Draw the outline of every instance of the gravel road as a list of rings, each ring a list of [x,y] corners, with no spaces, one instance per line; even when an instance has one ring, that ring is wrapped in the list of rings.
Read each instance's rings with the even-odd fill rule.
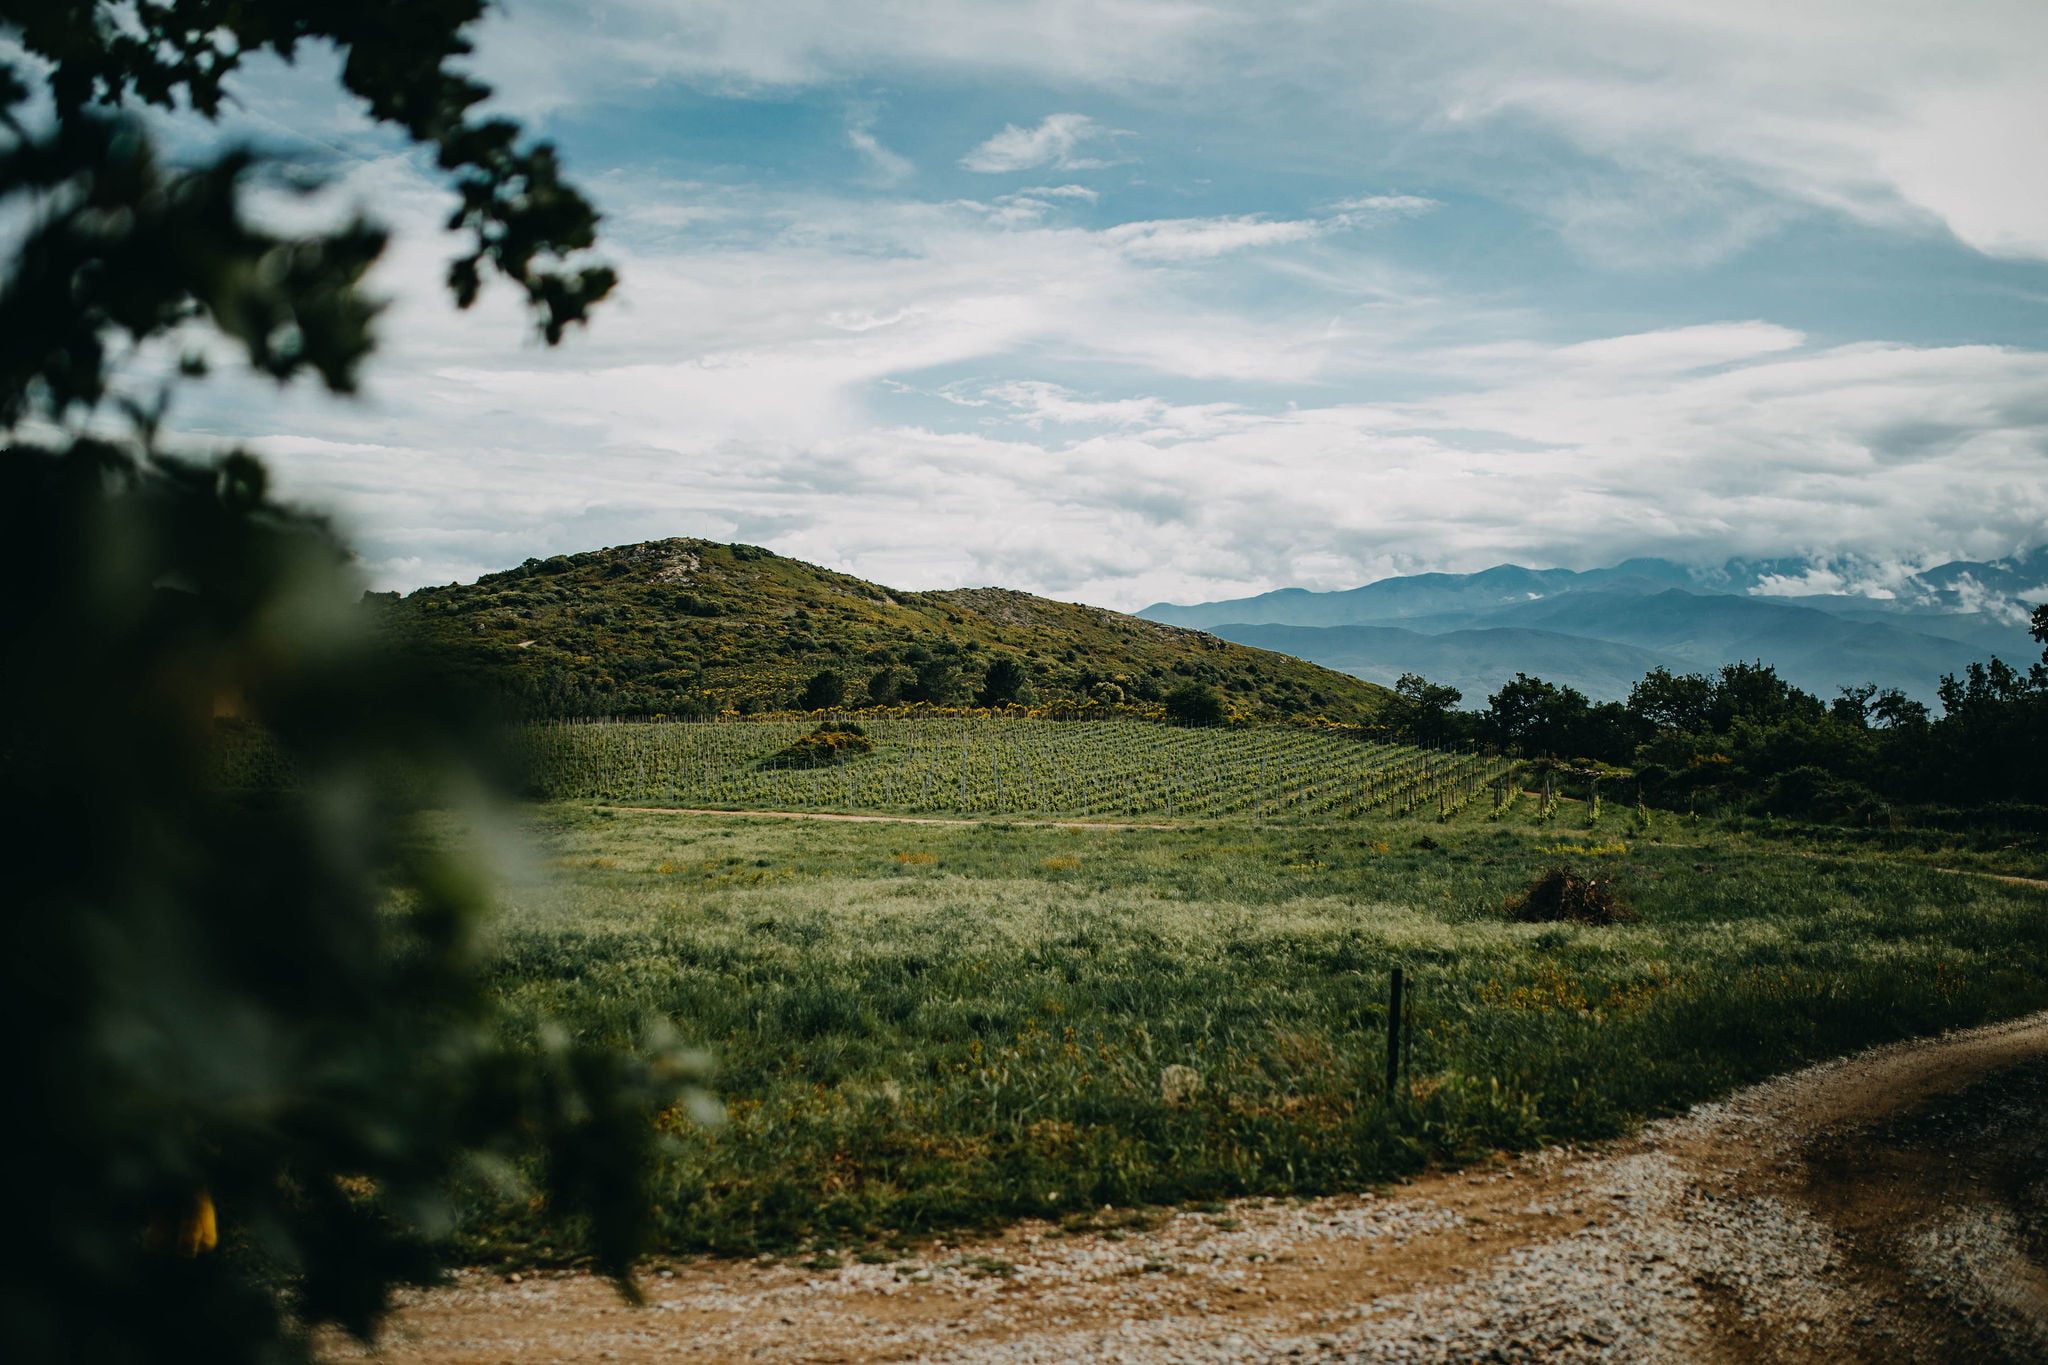
[[[1781,1077],[1599,1149],[1550,1151],[1417,1181],[1374,1196],[1236,1202],[1218,1211],[1106,1211],[1086,1233],[1027,1223],[985,1240],[925,1246],[897,1261],[818,1270],[791,1263],[699,1262],[650,1278],[646,1308],[625,1308],[605,1285],[580,1274],[510,1278],[474,1272],[408,1303],[378,1357],[395,1365],[506,1365],[548,1361],[835,1363],[1212,1362],[2015,1362],[2048,1360],[2048,1013],[2000,1025],[1879,1049]],[[331,1361],[364,1358],[351,1344],[336,1344]]]

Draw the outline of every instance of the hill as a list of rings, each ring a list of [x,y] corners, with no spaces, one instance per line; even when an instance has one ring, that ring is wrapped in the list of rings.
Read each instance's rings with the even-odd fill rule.
[[[846,708],[923,701],[938,705],[974,705],[993,678],[1016,683],[1020,702],[1156,705],[1175,687],[1191,681],[1212,685],[1234,712],[1273,718],[1321,716],[1352,723],[1372,720],[1388,693],[1353,676],[1183,627],[995,587],[906,593],[751,546],[673,539],[537,560],[463,584],[372,596],[386,625],[411,645],[429,649],[453,671],[510,697],[524,714],[539,717],[757,712],[797,707],[811,678],[829,671],[842,680]]]

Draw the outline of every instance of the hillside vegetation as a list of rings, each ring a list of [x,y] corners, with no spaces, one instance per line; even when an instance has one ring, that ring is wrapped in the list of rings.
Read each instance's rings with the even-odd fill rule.
[[[902,592],[746,545],[674,539],[538,560],[464,584],[421,589],[404,598],[375,594],[392,629],[433,651],[459,673],[506,696],[528,717],[691,715],[925,703],[934,706],[1091,704],[1143,714],[1160,709],[1177,687],[1206,686],[1219,695],[1228,713],[1251,718],[1323,716],[1348,723],[1370,722],[1390,694],[1376,685],[1290,657],[1231,643],[1197,630],[998,588]]]

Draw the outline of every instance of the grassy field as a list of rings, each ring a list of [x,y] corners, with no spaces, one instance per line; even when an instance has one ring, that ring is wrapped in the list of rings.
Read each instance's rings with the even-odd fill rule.
[[[716,1056],[728,1123],[708,1131],[677,1115],[658,1218],[669,1251],[849,1246],[1021,1215],[1074,1216],[1101,1207],[1364,1187],[1439,1162],[1547,1141],[1598,1137],[1807,1059],[2048,1005],[2048,894],[1890,859],[1814,857],[1676,820],[1625,835],[1504,819],[1191,822],[1181,829],[1079,830],[995,822],[954,826],[659,815],[561,803],[529,809],[543,860],[512,886],[495,953],[497,987],[518,1031],[552,1021],[592,1035],[627,1038],[650,1016],[665,1016]],[[1560,861],[1612,876],[1643,922],[1609,929],[1506,922],[1502,900]],[[1421,983],[1410,1092],[1382,1095],[1387,972],[1399,963]],[[577,1248],[548,1243],[519,1207],[487,1207],[473,1223],[473,1253],[574,1260]]]

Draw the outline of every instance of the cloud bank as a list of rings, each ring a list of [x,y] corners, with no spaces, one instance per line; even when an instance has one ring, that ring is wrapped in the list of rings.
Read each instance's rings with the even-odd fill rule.
[[[341,507],[380,586],[446,582],[536,555],[677,533],[749,540],[908,588],[995,582],[1124,607],[1519,561],[1584,566],[1642,552],[1700,559],[1811,554],[1878,564],[2001,555],[2048,539],[2048,352],[1975,329],[1975,316],[2040,320],[2048,282],[2048,202],[2027,131],[2048,123],[2034,67],[2048,13],[2034,4],[1556,2],[1310,6],[1021,0],[1003,5],[772,0],[743,5],[629,0],[595,15],[540,3],[492,22],[477,57],[507,106],[555,132],[600,199],[626,288],[590,331],[556,352],[534,347],[502,294],[458,317],[439,293],[447,199],[419,167],[283,76],[255,88],[246,117],[314,139],[342,178],[335,198],[366,203],[400,230],[378,284],[393,301],[364,404],[231,383],[182,411],[187,434],[254,440],[299,496]],[[1761,246],[1800,223],[1876,252],[1919,250],[1980,296],[1978,313],[1906,336],[1821,307],[1912,284],[1828,270],[1825,251],[1786,264]],[[700,154],[660,150],[677,108],[735,138]],[[1523,280],[1572,271],[1587,301],[1531,292]],[[1739,306],[1721,299],[1728,280],[1757,284]]]

